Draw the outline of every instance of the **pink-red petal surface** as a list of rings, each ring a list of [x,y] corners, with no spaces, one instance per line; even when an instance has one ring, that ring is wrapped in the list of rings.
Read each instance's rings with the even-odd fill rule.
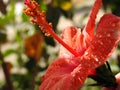
[[[95,36],[90,45],[83,56],[81,60],[81,65],[82,63],[84,67],[93,69],[105,63],[110,56],[117,45],[119,40],[120,40],[120,17],[115,16],[111,14],[107,14],[103,16],[100,21],[98,25],[97,31]]]
[[[95,22],[98,12],[102,5],[102,0],[96,0],[93,7],[92,8],[91,13],[90,11],[89,19],[83,31],[83,35],[85,36],[85,39],[88,45],[89,45],[89,44],[94,37],[94,33],[95,29],[96,25],[95,27]]]
[[[60,58],[58,59],[50,65],[43,79],[43,81],[39,89],[40,90],[77,90],[83,83],[83,82],[88,74],[88,70],[82,67],[78,66],[79,62],[78,60],[67,59],[63,58]],[[81,71],[83,72],[78,72]]]
[[[71,47],[78,53],[79,53],[79,56],[83,55],[84,52],[86,48],[86,42],[85,42],[83,34],[81,33],[81,29],[80,28],[76,28],[76,27],[71,26],[66,28],[65,27],[64,31],[63,31],[61,36],[63,41],[66,43]],[[60,55],[59,53],[60,57],[73,58],[74,57],[67,49],[62,46],[60,48]]]
[[[72,27],[72,26],[65,28],[62,34],[62,38],[65,43],[66,43],[71,47],[77,52],[79,53],[79,57],[80,56],[84,54],[84,52],[89,45],[91,41],[94,37],[95,21],[97,14],[99,10],[102,5],[102,1],[100,0],[96,0],[94,5],[89,16],[89,20],[83,31],[83,33],[80,28]],[[64,57],[68,57],[70,58],[74,56],[67,50],[67,49],[62,46],[61,45],[60,52],[60,56]]]

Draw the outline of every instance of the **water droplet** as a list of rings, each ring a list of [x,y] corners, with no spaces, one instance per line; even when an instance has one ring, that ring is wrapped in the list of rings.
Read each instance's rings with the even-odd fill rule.
[[[95,58],[96,63],[97,62],[99,61],[97,57],[96,56],[92,54],[91,56],[94,60]]]
[[[107,33],[107,37],[110,37],[112,35],[108,34]]]
[[[103,41],[102,43],[99,39],[98,43],[101,45],[103,45]]]
[[[97,35],[98,38],[101,38],[103,36],[101,35]]]
[[[112,23],[112,26],[115,27],[117,25],[114,23]]]
[[[101,45],[103,45],[103,42],[100,42]]]
[[[92,44],[91,49],[95,49],[95,48]]]
[[[88,55],[88,51],[87,53],[86,51],[84,55]]]
[[[98,58],[96,58],[94,59],[98,62],[99,61]]]

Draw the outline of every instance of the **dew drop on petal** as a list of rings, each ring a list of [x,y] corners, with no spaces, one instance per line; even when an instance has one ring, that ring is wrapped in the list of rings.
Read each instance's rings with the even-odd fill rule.
[[[101,38],[103,36],[101,35],[97,35],[98,38]]]
[[[85,56],[88,55],[88,52],[85,52]]]
[[[112,35],[108,34],[107,33],[107,37],[110,37]]]
[[[117,25],[114,23],[111,25],[114,27]]]
[[[100,42],[101,45],[103,45],[103,42]]]
[[[94,59],[98,62],[99,61],[98,58],[96,58]]]
[[[95,59],[96,62],[100,61],[99,60],[96,56],[92,54],[91,57]]]

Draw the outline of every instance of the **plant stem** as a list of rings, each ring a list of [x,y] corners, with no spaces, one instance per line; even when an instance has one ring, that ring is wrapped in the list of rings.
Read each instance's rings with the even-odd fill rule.
[[[6,79],[6,86],[7,86],[7,90],[13,90],[13,86],[11,80],[10,80],[10,74],[9,75],[8,68],[7,68],[7,65],[5,63],[3,58],[3,56],[1,52],[1,45],[0,45],[0,59],[2,63],[2,68],[3,68],[3,71],[5,76],[5,79]],[[1,43],[0,43],[1,44]]]
[[[34,68],[32,77],[31,90],[35,90],[35,78],[37,73],[36,68]]]

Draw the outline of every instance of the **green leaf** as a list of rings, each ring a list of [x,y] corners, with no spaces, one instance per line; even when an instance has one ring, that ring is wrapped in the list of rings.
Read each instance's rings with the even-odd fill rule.
[[[117,85],[115,77],[112,72],[108,63],[105,65],[105,64],[97,68],[96,69],[96,75],[94,76],[88,76],[91,78],[96,81],[97,81],[97,85],[98,84],[105,87],[116,86]]]
[[[42,11],[46,11],[47,10],[47,6],[41,1],[38,3],[40,4],[40,8]]]
[[[3,25],[9,23],[9,22],[14,20],[15,16],[15,0],[11,0],[10,6],[10,10],[6,13],[8,14],[4,16],[5,17],[0,18],[0,25]]]
[[[2,61],[0,59],[0,65],[2,65]]]
[[[22,18],[23,22],[28,22],[29,21],[29,17],[23,13],[22,14]]]
[[[9,49],[3,53],[4,58],[5,57],[10,55],[11,54],[16,53],[16,51],[17,50]]]
[[[0,32],[0,43],[2,43],[6,42],[7,38],[6,40],[6,34],[2,32]]]

